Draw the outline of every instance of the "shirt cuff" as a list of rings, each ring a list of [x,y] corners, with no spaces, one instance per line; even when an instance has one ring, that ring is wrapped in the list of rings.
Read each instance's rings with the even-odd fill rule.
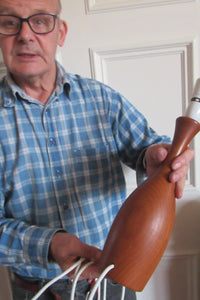
[[[32,226],[32,227],[26,234],[24,240],[24,255],[25,259],[28,264],[37,266],[42,267],[47,269],[48,267],[49,259],[48,261],[49,251],[49,247],[52,237],[59,231],[65,231],[62,229],[53,229],[44,227],[40,227]]]
[[[144,149],[143,149],[139,156],[139,157],[136,164],[136,176],[137,184],[138,186],[144,182],[148,177],[146,170],[146,166],[145,161],[144,159],[147,148],[146,148]]]

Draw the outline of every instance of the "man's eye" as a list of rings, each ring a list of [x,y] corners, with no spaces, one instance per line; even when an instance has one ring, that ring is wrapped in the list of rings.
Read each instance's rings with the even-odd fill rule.
[[[35,18],[30,20],[33,25],[38,26],[49,26],[50,22],[51,24],[51,19],[47,16],[48,17],[43,17]]]
[[[3,22],[1,22],[1,26],[6,27],[16,27],[17,25],[17,23],[15,21],[11,20],[7,20]]]
[[[34,20],[35,25],[43,25],[44,23],[44,21],[40,19],[35,19],[37,20]]]

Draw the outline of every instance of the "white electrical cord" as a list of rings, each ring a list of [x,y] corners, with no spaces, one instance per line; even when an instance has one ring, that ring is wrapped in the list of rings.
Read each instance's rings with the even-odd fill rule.
[[[124,300],[125,298],[125,292],[126,290],[124,286],[122,286],[121,300]]]
[[[87,263],[81,268],[80,269],[77,273],[73,280],[73,282],[72,287],[70,300],[74,300],[76,286],[77,284],[77,282],[80,276],[83,272],[89,265],[93,264],[93,262],[89,262]]]
[[[44,292],[47,288],[60,279],[69,273],[75,268],[80,266],[85,259],[83,258],[80,259],[69,268],[62,273],[61,274],[50,281],[30,300],[37,300]]]
[[[69,273],[76,268],[75,272],[75,276],[73,280],[72,289],[71,293],[70,300],[74,300],[76,286],[79,278],[82,273],[88,267],[94,262],[89,262],[85,264],[81,267],[81,264],[86,260],[83,258],[81,258],[69,268],[62,273],[61,274],[50,281],[30,300],[37,300],[44,292],[47,288]],[[104,280],[103,300],[106,300],[107,279],[104,279],[107,274],[110,270],[114,268],[114,264],[111,264],[103,271],[97,280],[91,291],[87,294],[86,299],[87,300],[92,300],[96,293],[97,289],[99,289],[98,298],[98,300],[100,300],[100,290],[99,288],[102,281]],[[125,294],[125,287],[122,287],[122,289],[121,300],[124,300]]]
[[[106,300],[107,284],[107,280],[105,277],[104,281],[103,290],[103,300]]]
[[[98,286],[97,296],[97,300],[100,300],[101,298],[101,282]]]
[[[88,300],[92,300],[101,282],[110,270],[114,268],[114,264],[109,265],[104,271],[103,271],[93,287],[88,299]]]

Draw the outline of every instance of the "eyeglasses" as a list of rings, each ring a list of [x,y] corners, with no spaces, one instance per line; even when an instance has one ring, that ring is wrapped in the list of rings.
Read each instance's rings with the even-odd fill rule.
[[[32,31],[37,34],[45,34],[49,33],[53,31],[55,27],[55,21],[57,17],[57,15],[46,13],[38,13],[40,14],[35,14],[26,18],[21,18],[16,16],[10,15],[0,15],[0,34],[3,35],[8,36],[17,35],[21,31],[22,25],[23,22],[27,22]]]

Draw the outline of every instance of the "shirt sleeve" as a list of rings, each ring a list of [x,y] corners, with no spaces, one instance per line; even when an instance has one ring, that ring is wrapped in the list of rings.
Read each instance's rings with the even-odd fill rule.
[[[4,205],[5,201],[5,197],[1,189],[0,192],[0,264],[6,266],[13,266],[13,264],[18,267],[23,264],[28,264],[48,268],[48,256],[49,244],[53,235],[60,229],[53,229],[45,227],[30,226],[24,222],[16,219],[5,218]]]
[[[127,99],[120,94],[111,90],[110,95],[108,95],[108,105],[107,107],[113,134],[118,151],[121,161],[130,167],[136,170],[137,161],[142,151],[149,146],[153,144],[164,143],[171,143],[170,138],[165,135],[158,135],[155,130],[150,127],[147,120],[142,113],[138,111],[136,107],[130,103]]]
[[[146,170],[146,167],[144,165],[144,159],[145,153],[147,149],[146,147],[141,153],[137,161],[136,168],[136,178],[137,184],[138,186],[144,182],[148,177]]]

